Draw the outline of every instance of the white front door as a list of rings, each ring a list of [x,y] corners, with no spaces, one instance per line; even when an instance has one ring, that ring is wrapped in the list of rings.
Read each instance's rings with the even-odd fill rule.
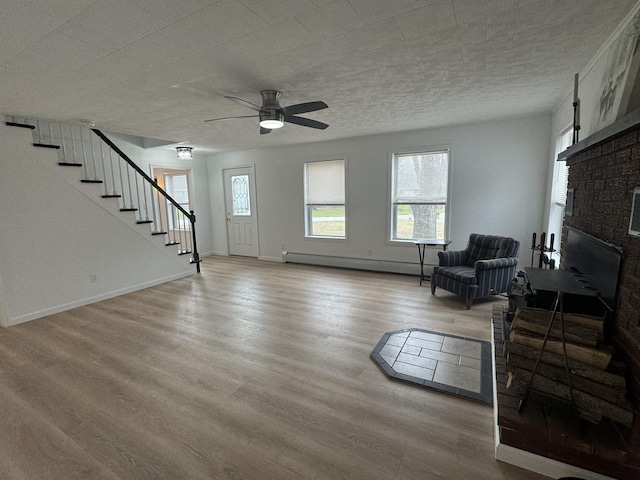
[[[256,202],[254,166],[223,170],[225,197],[225,203],[227,223],[227,233],[229,254],[254,257],[258,257],[258,236]]]

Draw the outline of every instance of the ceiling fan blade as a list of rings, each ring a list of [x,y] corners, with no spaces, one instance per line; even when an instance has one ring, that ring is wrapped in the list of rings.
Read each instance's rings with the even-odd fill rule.
[[[204,120],[205,123],[210,122],[221,120],[233,119],[240,118],[255,118],[259,116],[260,115],[247,115],[245,116],[238,116],[226,117],[210,119]]]
[[[234,102],[239,104],[256,111],[261,111],[261,107],[258,106],[252,103],[234,96],[225,96],[224,98],[228,99]]]
[[[327,104],[321,101],[310,102],[297,104],[288,106],[281,109],[283,114],[286,116],[299,114],[311,112],[328,108]]]
[[[293,123],[299,125],[317,129],[326,129],[329,125],[321,122],[306,118],[294,116],[290,115],[291,116],[285,116],[284,119],[285,122]]]
[[[273,130],[265,128],[264,127],[260,127],[260,133],[261,135],[270,133]]]

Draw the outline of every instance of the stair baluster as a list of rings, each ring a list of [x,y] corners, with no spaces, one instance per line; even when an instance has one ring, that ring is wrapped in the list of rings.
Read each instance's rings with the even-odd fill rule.
[[[89,180],[89,174],[87,164],[87,155],[84,141],[83,136],[82,129],[80,129],[80,140],[83,159],[83,164],[84,176],[85,180]],[[72,140],[73,143],[73,126],[70,126],[71,130]],[[75,145],[74,147],[74,156],[75,154]]]
[[[98,170],[96,162],[96,157],[94,145],[93,135],[89,131],[90,144],[93,162],[94,178],[95,180],[99,180],[98,174]],[[103,158],[101,164],[102,162],[103,178],[106,184],[106,177],[104,167],[104,160]]]
[[[73,127],[74,126],[70,125],[70,134],[71,138],[72,148],[74,163],[78,163],[77,162],[78,157],[76,144],[74,136]],[[83,163],[83,165],[85,173],[85,179],[88,179],[87,173],[86,160]]]
[[[146,186],[146,182],[142,182],[143,191],[143,195],[144,207],[145,217],[144,221],[148,223],[149,222],[150,222],[149,216],[147,199]]]
[[[183,233],[183,224],[180,212],[176,212],[177,219],[178,237],[180,245],[180,247],[178,250],[179,255],[183,254],[186,248],[186,246],[184,242]]]
[[[66,146],[64,140],[64,136],[63,127],[62,123],[59,123],[60,129],[60,133],[62,152],[62,162],[67,162],[67,157]]]
[[[122,205],[121,210],[122,210],[126,209],[125,198],[125,193],[123,176],[122,169],[122,163],[123,163],[119,156],[117,156],[117,162],[121,187],[120,192],[122,201]]]
[[[155,201],[158,194],[156,190],[154,194],[153,190],[151,193],[151,198],[152,218],[153,216],[152,225],[152,234],[156,234],[156,232],[158,232],[157,216],[156,211],[156,203]],[[154,179],[154,181],[157,185],[157,179]]]
[[[168,206],[168,200],[165,198],[163,198],[164,206],[164,212],[166,212],[166,229],[162,228],[164,229],[161,230],[166,231],[167,235],[166,234],[167,240],[166,244],[170,244],[171,240],[170,237],[171,237],[169,221],[169,214],[170,212]]]
[[[131,183],[130,172],[130,166],[126,163],[125,167],[127,178],[127,190],[129,197],[129,205],[130,205],[128,209],[130,211],[136,211],[136,210],[133,204],[133,200]],[[123,161],[121,158],[121,162]]]
[[[108,196],[108,182],[106,164],[103,147],[102,143],[99,143],[98,147],[100,150],[100,162],[102,169],[102,175],[104,186],[104,192],[103,197]],[[93,144],[91,140],[91,148],[93,152],[94,160],[94,165],[96,156]],[[88,133],[92,139],[91,132]]]
[[[104,183],[104,198],[122,198],[120,211],[136,211],[136,223],[152,223],[152,235],[166,235],[166,245],[178,245],[178,255],[193,253],[190,262],[196,264],[197,272],[200,272],[200,261],[196,246],[195,225],[195,215],[193,211],[187,212],[177,201],[172,198],[152,179],[99,130],[90,129],[88,143],[84,134],[85,127],[79,126],[79,141],[76,136],[73,125],[66,125],[59,121],[56,127],[51,121],[22,119],[6,116],[6,125],[27,128],[38,131],[33,133],[34,146],[49,148],[58,150],[58,164],[65,166],[82,166],[84,171],[83,183]],[[101,139],[97,147],[101,150],[97,153],[92,132]],[[82,162],[79,158],[78,140],[80,143]],[[120,179],[120,194],[117,187],[117,175]],[[59,141],[53,134],[59,132]],[[132,179],[135,183],[135,194],[133,190]],[[87,147],[91,148],[91,156],[87,151]],[[98,172],[102,170],[102,179]],[[147,182],[150,187],[147,194]],[[164,209],[160,208],[164,202]],[[165,216],[167,224],[165,229]],[[151,215],[148,208],[152,209]],[[142,190],[139,183],[142,182]]]
[[[114,197],[119,196],[117,193],[115,176],[113,162],[112,151],[107,145],[109,155],[109,159],[111,175],[112,191],[112,196]],[[101,145],[101,152],[103,152],[103,149]],[[104,155],[103,153],[103,157],[104,159]]]
[[[134,175],[134,181],[136,193],[137,207],[138,205],[137,216],[136,214],[138,223],[142,222],[142,204],[140,199],[140,195],[139,184],[137,176]]]
[[[176,238],[176,210],[174,206],[171,206],[171,216],[172,220],[171,225],[171,229],[173,240],[172,239],[173,244],[177,245],[180,243]]]
[[[54,145],[52,127],[52,122],[48,122],[49,132],[50,143]]]

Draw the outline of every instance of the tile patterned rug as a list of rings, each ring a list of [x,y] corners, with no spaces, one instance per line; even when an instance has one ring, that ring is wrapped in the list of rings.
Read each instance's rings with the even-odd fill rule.
[[[492,405],[492,365],[491,344],[485,341],[413,328],[385,333],[370,355],[386,375],[390,377]]]

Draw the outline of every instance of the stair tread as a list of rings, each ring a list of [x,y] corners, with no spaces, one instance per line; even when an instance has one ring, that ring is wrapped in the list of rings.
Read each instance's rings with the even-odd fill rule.
[[[36,147],[47,148],[56,149],[60,149],[60,146],[58,145],[47,144],[37,143],[33,143],[33,146]]]
[[[5,121],[5,125],[33,130],[38,127],[25,123]],[[33,141],[32,145],[36,147],[60,150],[62,146],[58,145],[42,143]],[[64,161],[58,162],[59,166],[81,167],[85,166],[81,163],[77,163],[73,161]],[[83,183],[104,184],[104,180],[86,178],[79,180]],[[192,254],[191,250],[178,248],[177,252],[179,256]],[[107,194],[101,195],[101,198],[123,198],[122,194]],[[198,264],[201,262],[196,252],[190,260],[191,264]],[[140,209],[131,207],[133,208],[120,208],[120,212],[136,212]],[[181,241],[170,241],[165,243],[166,246],[177,246],[181,245]],[[150,224],[155,223],[153,220],[136,220],[136,224]],[[150,235],[168,235],[169,231],[152,231]],[[110,144],[109,140],[104,137],[98,130],[93,130],[108,144]],[[126,156],[123,158],[130,162]],[[144,177],[149,181],[149,177]],[[199,265],[197,271],[200,272]],[[108,190],[105,186],[104,191]],[[117,150],[118,147],[112,147]],[[141,215],[135,215],[138,217]]]
[[[23,128],[27,128],[32,130],[35,129],[35,126],[33,125],[17,123],[18,122],[5,122],[5,125],[10,126],[18,127]]]

